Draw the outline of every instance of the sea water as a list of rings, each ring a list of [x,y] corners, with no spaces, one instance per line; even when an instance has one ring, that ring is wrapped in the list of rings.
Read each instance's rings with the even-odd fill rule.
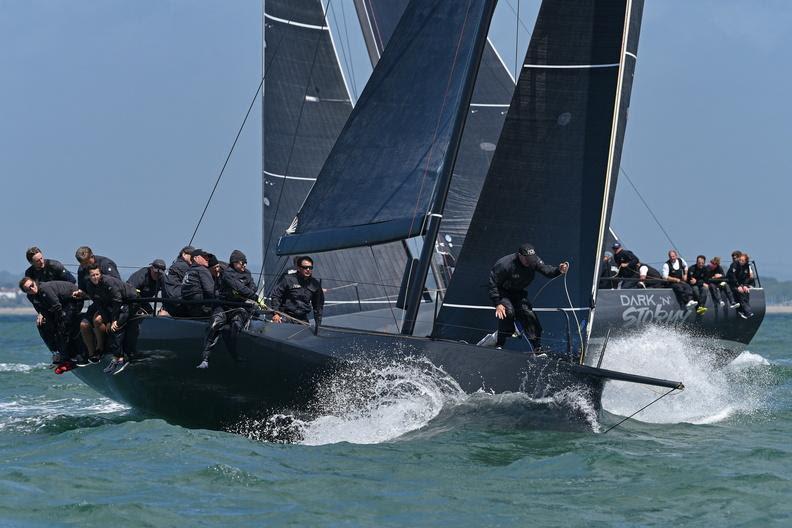
[[[48,355],[29,316],[0,316],[0,526],[534,526],[792,526],[792,315],[769,315],[748,350],[723,369],[710,364],[705,347],[671,330],[653,329],[627,339],[610,340],[603,367],[684,381],[686,390],[665,395],[666,390],[623,383],[608,383],[603,398],[604,412],[595,413],[584,395],[570,391],[537,401],[520,394],[466,394],[439,368],[417,357],[403,362],[354,365],[322,385],[313,420],[282,416],[263,422],[240,423],[230,432],[186,429],[144,416],[98,395],[70,374],[56,376],[47,367]],[[558,406],[573,406],[590,420],[581,428],[547,427],[546,417]],[[653,400],[659,400],[612,431],[607,429]]]

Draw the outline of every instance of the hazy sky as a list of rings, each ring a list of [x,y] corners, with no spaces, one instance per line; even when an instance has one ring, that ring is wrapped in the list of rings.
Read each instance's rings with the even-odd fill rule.
[[[26,266],[23,253],[29,245],[40,245],[47,255],[72,264],[75,247],[86,244],[124,266],[139,267],[158,257],[171,261],[179,247],[188,241],[261,76],[261,4],[259,0],[0,0],[0,174],[2,185],[0,268],[20,273]],[[792,1],[647,0],[622,165],[686,257],[692,260],[697,253],[726,255],[736,248],[747,249],[758,262],[760,274],[792,279],[789,208],[792,128],[792,55]],[[258,262],[261,249],[260,107],[257,103],[195,241],[224,258],[236,247]],[[620,178],[613,227],[644,261],[662,261],[669,244],[624,177]],[[514,63],[516,0],[502,0],[491,32],[508,65]],[[526,27],[532,28],[537,1],[520,0]],[[355,85],[360,92],[367,73],[364,67],[355,67]],[[522,30],[519,44],[521,56],[530,35]],[[343,0],[347,16],[354,12],[351,0]],[[362,64],[360,49],[351,63]]]

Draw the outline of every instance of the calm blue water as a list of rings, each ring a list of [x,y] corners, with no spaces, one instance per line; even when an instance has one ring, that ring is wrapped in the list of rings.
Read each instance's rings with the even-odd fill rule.
[[[661,394],[639,386],[612,385],[602,399],[607,410],[587,431],[562,432],[537,429],[531,416],[574,395],[560,395],[555,402],[532,402],[518,396],[462,395],[440,376],[411,365],[362,374],[380,379],[379,397],[365,401],[344,392],[346,385],[340,381],[326,391],[328,414],[302,426],[303,444],[282,445],[255,440],[256,431],[247,430],[248,435],[185,429],[139,415],[94,393],[71,375],[56,376],[46,368],[48,354],[40,342],[30,316],[0,316],[0,526],[529,526],[621,526],[686,525],[792,526],[792,316],[768,316],[750,350],[721,372],[709,368],[698,347],[677,334],[655,330],[630,340],[611,343],[604,366],[684,380],[687,391],[667,397],[618,428],[604,435],[601,431]]]

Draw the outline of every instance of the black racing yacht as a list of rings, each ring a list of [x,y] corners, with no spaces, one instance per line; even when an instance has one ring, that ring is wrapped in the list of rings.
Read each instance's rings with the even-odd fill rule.
[[[73,370],[77,377],[107,396],[179,425],[223,429],[246,417],[289,411],[310,412],[319,383],[359,361],[386,362],[412,357],[427,358],[466,391],[523,392],[537,398],[578,390],[598,409],[605,381],[622,380],[675,389],[682,383],[591,367],[586,351],[594,329],[622,316],[604,304],[597,284],[618,172],[637,52],[643,0],[545,0],[541,6],[522,67],[514,79],[487,37],[496,0],[356,0],[356,6],[374,70],[355,102],[336,51],[334,36],[320,0],[268,0],[265,6],[263,190],[264,263],[262,293],[265,297],[296,255],[311,254],[328,295],[324,323],[316,336],[311,325],[275,324],[262,317],[254,319],[238,338],[239,357],[232,358],[220,343],[207,369],[197,369],[207,330],[206,321],[150,316],[141,320],[138,341],[130,365],[119,375],[104,375],[101,365]],[[476,344],[496,327],[485,284],[492,263],[527,241],[533,242],[546,262],[570,262],[570,272],[550,282],[537,281],[531,295],[544,328],[545,357],[530,353],[528,340],[516,333],[501,351]],[[568,419],[579,420],[578,410],[569,408]]]

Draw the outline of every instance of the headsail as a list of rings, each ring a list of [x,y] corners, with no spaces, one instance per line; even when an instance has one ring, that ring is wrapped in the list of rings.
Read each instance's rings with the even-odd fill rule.
[[[347,88],[333,40],[320,0],[267,0],[265,7],[265,44],[264,60],[265,76],[263,122],[263,235],[265,282],[271,286],[290,265],[290,258],[275,255],[276,240],[289,226],[312,186],[337,137],[352,110],[352,98]],[[350,311],[384,308],[396,300],[408,257],[401,244],[389,244],[372,249],[356,249],[326,253],[317,260],[317,271],[325,288],[342,288],[328,293],[328,314]],[[379,262],[377,266],[372,265],[374,258]]]
[[[475,342],[496,327],[486,285],[490,268],[499,257],[516,251],[522,242],[532,242],[543,259],[551,264],[567,260],[572,264],[567,279],[569,298],[561,280],[545,289],[534,302],[545,328],[544,343],[566,340],[566,321],[570,308],[585,319],[591,305],[604,232],[608,224],[619,163],[642,10],[642,0],[545,0],[541,6],[516,91],[453,278],[435,325],[436,336]],[[537,280],[528,292],[533,300],[545,281]],[[568,309],[566,314],[549,314],[560,308]]]
[[[413,0],[407,8],[359,100],[296,219],[296,225],[279,241],[278,254],[287,254],[380,244],[423,234],[426,213],[433,203],[439,177],[450,172],[464,120],[494,4],[493,0],[467,0],[463,2],[448,2],[440,0]]]
[[[515,86],[515,81],[492,42],[488,40],[480,65],[450,188],[444,210],[438,250],[451,256],[445,262],[450,265],[459,255],[492,157]],[[354,0],[372,64],[377,62],[409,0]]]

